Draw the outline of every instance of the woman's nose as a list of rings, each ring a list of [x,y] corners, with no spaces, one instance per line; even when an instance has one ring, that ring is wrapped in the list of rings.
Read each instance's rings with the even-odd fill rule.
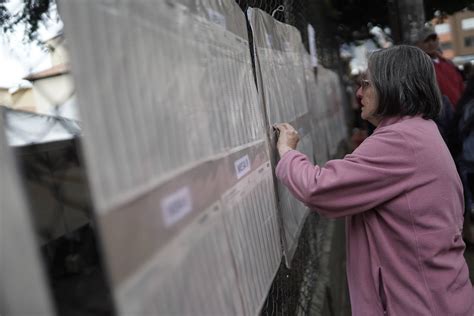
[[[363,91],[362,87],[359,87],[356,91],[356,97],[360,99],[361,97],[362,99],[362,89]]]

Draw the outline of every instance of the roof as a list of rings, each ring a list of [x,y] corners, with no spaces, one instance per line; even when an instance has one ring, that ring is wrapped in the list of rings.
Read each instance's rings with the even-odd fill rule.
[[[64,38],[64,34],[62,30],[61,29],[58,33],[50,37],[43,40],[45,42],[46,42],[59,38]]]
[[[31,82],[28,81],[23,79],[24,80],[22,80],[14,86],[12,87],[8,90],[11,95],[12,93],[12,95],[21,90],[30,89],[32,88],[32,86]]]
[[[30,74],[26,77],[22,79],[31,81],[40,80],[38,79],[43,79],[60,75],[69,73],[70,71],[70,67],[68,63],[63,63],[65,64],[59,64],[52,67],[48,69],[38,72]]]

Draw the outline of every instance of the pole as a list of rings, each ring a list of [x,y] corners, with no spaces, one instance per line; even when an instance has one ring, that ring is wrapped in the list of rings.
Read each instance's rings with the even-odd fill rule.
[[[425,20],[425,15],[423,3],[423,0],[394,0],[398,2],[398,18],[401,34],[400,38],[400,42],[405,43],[413,43],[416,41],[418,32],[424,26]]]

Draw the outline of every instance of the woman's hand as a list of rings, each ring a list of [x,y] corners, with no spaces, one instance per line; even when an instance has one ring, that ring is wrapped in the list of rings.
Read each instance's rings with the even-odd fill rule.
[[[281,123],[279,124],[275,124],[274,127],[279,130],[279,135],[277,144],[277,148],[279,152],[281,158],[287,151],[291,150],[296,149],[299,139],[298,133],[290,124],[286,123]]]

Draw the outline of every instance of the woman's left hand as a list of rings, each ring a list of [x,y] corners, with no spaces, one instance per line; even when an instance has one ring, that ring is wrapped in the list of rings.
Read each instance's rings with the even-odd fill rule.
[[[277,144],[277,148],[281,157],[288,151],[296,149],[299,139],[298,132],[290,124],[286,123],[280,123],[273,126],[279,130],[279,136]]]

